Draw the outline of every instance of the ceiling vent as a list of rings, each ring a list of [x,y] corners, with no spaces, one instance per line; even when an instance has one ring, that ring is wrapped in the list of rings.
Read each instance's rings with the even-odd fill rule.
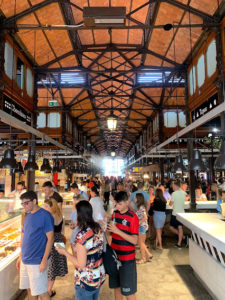
[[[117,26],[125,25],[126,11],[126,7],[85,7],[84,6],[83,11],[84,24],[89,27],[99,26],[104,25],[112,25],[114,26],[119,25]]]

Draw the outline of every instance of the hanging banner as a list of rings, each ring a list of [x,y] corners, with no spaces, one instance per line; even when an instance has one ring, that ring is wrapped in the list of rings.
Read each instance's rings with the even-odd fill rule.
[[[218,94],[216,93],[211,97],[207,99],[207,100],[194,110],[191,113],[192,122],[196,120],[201,117],[214,108],[219,104],[218,101]]]
[[[7,112],[7,113],[21,121],[26,123],[27,125],[31,125],[31,114],[18,104],[11,99],[5,95],[4,94],[4,98],[3,111]]]

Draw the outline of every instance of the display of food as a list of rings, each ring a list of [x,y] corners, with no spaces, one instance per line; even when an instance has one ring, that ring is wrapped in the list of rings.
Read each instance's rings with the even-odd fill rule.
[[[18,227],[9,227],[1,231],[0,232],[0,261],[4,260],[3,259],[11,254],[17,250],[20,246],[21,231],[20,230]]]

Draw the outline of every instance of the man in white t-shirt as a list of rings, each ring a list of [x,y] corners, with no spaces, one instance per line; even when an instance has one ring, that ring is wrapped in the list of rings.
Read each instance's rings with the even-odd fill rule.
[[[8,193],[8,197],[12,198],[12,197],[14,198],[13,209],[14,210],[21,209],[22,207],[20,197],[22,194],[26,192],[25,186],[23,181],[21,181],[17,183],[16,189],[9,194]]]
[[[199,187],[198,187],[195,189],[195,193],[196,201],[207,201],[207,198],[205,194],[203,192],[202,194],[202,189]]]
[[[185,204],[186,194],[180,187],[180,182],[177,181],[173,183],[173,187],[174,191],[172,194],[172,196],[169,204],[171,205],[169,206],[173,206],[173,209],[170,224],[170,230],[177,235],[178,235],[178,241],[176,245],[175,246],[179,249],[181,249],[181,244],[184,237],[183,234],[183,226],[176,218],[176,214],[178,213],[182,213],[186,212],[184,210]]]
[[[102,226],[102,222],[104,222],[106,217],[106,213],[104,209],[104,204],[102,200],[99,196],[99,194],[98,190],[94,185],[92,188],[91,186],[90,192],[91,196],[90,203],[92,207],[93,211],[93,220],[94,218],[95,222],[99,222]]]

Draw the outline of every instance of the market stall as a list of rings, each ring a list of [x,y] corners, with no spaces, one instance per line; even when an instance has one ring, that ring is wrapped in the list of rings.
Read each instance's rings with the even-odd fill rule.
[[[177,213],[177,219],[193,232],[189,241],[189,252],[190,264],[197,275],[203,282],[215,299],[223,300],[225,293],[225,286],[224,284],[225,272],[225,219],[220,214],[212,213]]]
[[[1,210],[0,208],[0,300],[8,300],[16,294],[18,290],[19,284],[19,274],[16,269],[16,262],[19,256],[20,250],[21,231],[22,211],[19,210],[15,211],[11,211],[11,205],[14,200],[2,199],[1,198],[0,203]]]

